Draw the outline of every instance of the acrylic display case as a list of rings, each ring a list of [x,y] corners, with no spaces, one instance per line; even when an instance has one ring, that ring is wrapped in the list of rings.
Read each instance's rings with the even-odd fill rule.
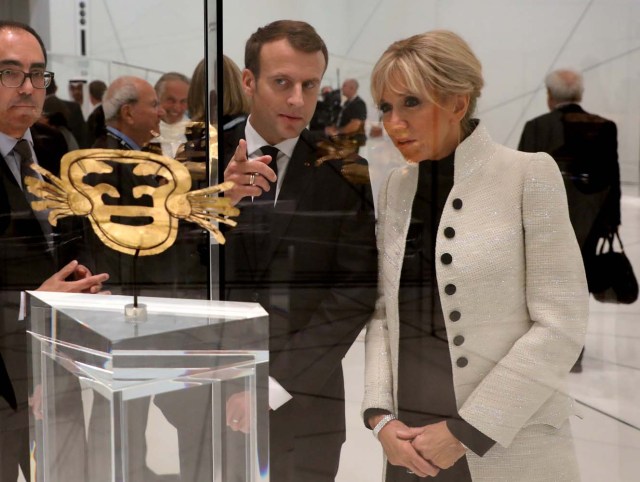
[[[132,301],[130,297],[31,292],[29,322],[31,339],[32,407],[32,480],[51,482],[78,480],[105,481],[147,481],[150,470],[145,462],[147,441],[145,437],[150,403],[154,403],[177,431],[180,473],[168,480],[199,481],[255,481],[268,479],[268,337],[268,317],[258,304],[159,298],[139,298],[147,307],[146,319],[134,322],[125,317],[124,306]]]

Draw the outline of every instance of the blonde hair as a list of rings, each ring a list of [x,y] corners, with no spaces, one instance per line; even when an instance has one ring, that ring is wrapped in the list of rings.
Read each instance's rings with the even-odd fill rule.
[[[249,102],[242,88],[242,75],[238,66],[227,56],[223,54],[223,115],[235,116],[248,113],[250,107]]]
[[[387,89],[396,94],[406,94],[406,91],[424,96],[429,100],[437,104],[451,95],[469,95],[469,106],[461,124],[464,133],[469,133],[471,129],[470,121],[474,113],[478,97],[484,84],[481,64],[467,43],[455,33],[445,30],[434,30],[395,42],[386,50],[374,67],[371,77],[371,90],[374,101],[379,104],[381,100],[383,91]]]
[[[189,117],[192,121],[201,122],[205,121],[205,109],[207,94],[205,63],[203,58],[197,65],[194,70],[188,92],[187,101]]]

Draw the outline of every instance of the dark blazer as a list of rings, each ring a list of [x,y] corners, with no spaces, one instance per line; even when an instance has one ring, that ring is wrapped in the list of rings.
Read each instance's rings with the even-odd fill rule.
[[[615,123],[597,115],[586,112],[577,104],[567,104],[527,122],[523,131],[518,149],[527,152],[546,152],[552,155],[558,164],[563,175],[566,187],[571,221],[580,245],[584,247],[590,237],[596,239],[610,228],[620,225],[620,176],[617,149],[617,129]]]
[[[349,102],[344,105],[340,114],[339,115],[339,120],[337,126],[338,128],[346,126],[351,120],[356,119],[363,121],[363,123],[357,133],[348,135],[357,141],[360,146],[366,144],[366,137],[364,125],[364,121],[366,121],[367,115],[367,110],[365,102],[358,95]]]
[[[270,374],[293,395],[293,400],[271,414],[271,455],[293,448],[296,438],[333,433],[338,441],[338,450],[345,437],[344,402],[344,385],[341,361],[370,317],[375,303],[377,273],[377,251],[375,245],[375,220],[369,183],[357,185],[351,183],[341,175],[341,161],[329,161],[316,168],[316,140],[305,129],[296,145],[286,171],[276,205],[246,198],[237,205],[241,210],[237,227],[227,231],[224,252],[223,291],[226,300],[259,302],[270,314]],[[226,164],[234,152],[240,138],[244,138],[245,122],[225,135],[223,153]],[[324,452],[320,445],[316,445],[316,452]]]
[[[69,111],[68,126],[76,139],[80,148],[87,148],[91,145],[88,142],[88,133],[87,124],[84,118],[81,107],[77,102],[64,100],[63,101]]]
[[[89,146],[93,145],[96,139],[104,135],[106,131],[106,125],[103,107],[102,108],[102,103],[95,108],[89,116],[87,120],[87,145]]]
[[[66,228],[72,225],[63,221],[55,232],[53,249],[49,248],[41,227],[18,183],[9,169],[4,158],[0,155],[0,361],[0,395],[13,409],[26,407],[27,397],[26,321],[18,321],[20,301],[20,291],[35,289],[61,267],[74,257],[75,243],[81,235]],[[34,148],[39,164],[55,174],[59,174],[60,158],[64,152],[54,146],[67,145],[60,133],[45,126],[36,125],[32,129]],[[0,399],[0,406],[5,402]]]

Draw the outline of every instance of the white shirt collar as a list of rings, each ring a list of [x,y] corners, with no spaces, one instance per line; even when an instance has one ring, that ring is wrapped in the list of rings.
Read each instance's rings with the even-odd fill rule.
[[[255,156],[260,148],[265,145],[270,145],[255,129],[251,123],[251,116],[248,117],[245,129],[245,135],[247,143],[247,153],[248,157]],[[296,138],[287,139],[275,145],[280,151],[290,159],[292,155],[299,138],[299,136],[295,137]]]
[[[9,155],[17,143],[21,139],[17,139],[4,133],[0,132],[0,154],[5,158]],[[27,129],[21,138],[28,140],[33,150],[33,141],[30,129]]]

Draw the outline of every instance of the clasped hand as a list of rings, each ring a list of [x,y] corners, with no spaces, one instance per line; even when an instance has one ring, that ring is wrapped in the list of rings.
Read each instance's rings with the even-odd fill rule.
[[[461,443],[451,433],[444,421],[420,427],[409,427],[400,421],[396,420],[384,427],[378,436],[381,442],[390,464],[403,466],[420,477],[436,476],[441,469],[447,469],[454,465],[457,460],[464,456],[465,450]]]

